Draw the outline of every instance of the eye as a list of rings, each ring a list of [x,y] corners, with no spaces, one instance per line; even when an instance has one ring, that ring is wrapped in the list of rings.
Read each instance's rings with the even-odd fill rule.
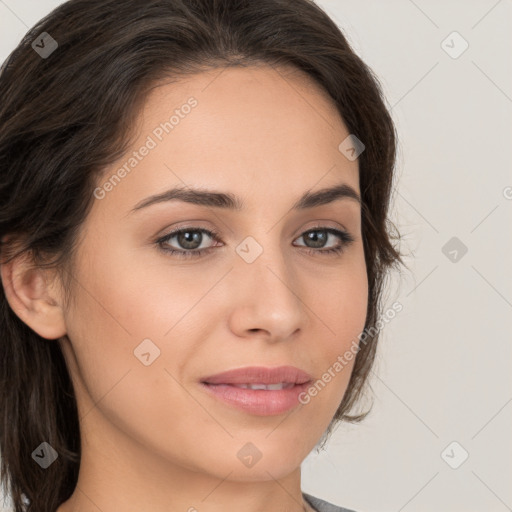
[[[200,248],[204,240],[204,235],[220,243],[219,234],[214,230],[209,230],[197,227],[186,227],[177,229],[166,235],[160,238],[155,242],[159,249],[168,254],[183,258],[198,257],[213,250],[214,246]],[[305,251],[310,254],[335,255],[342,253],[350,244],[354,242],[354,239],[348,232],[329,227],[316,227],[303,233],[297,240],[301,238],[312,246],[300,245],[298,247],[305,247]],[[339,243],[333,247],[323,248],[330,237],[338,238]],[[175,238],[180,247],[176,248],[169,248],[170,242]]]
[[[212,247],[199,249],[203,241],[203,234],[215,240],[219,241],[219,234],[215,231],[197,227],[186,227],[175,230],[161,238],[156,242],[160,249],[167,253],[181,257],[196,257],[210,251]],[[170,249],[166,247],[173,238],[185,249]]]
[[[349,245],[355,241],[353,237],[348,232],[329,227],[316,227],[309,230],[302,234],[300,238],[307,240],[307,242],[313,245],[308,247],[307,253],[339,254],[342,253]],[[337,237],[340,241],[336,246],[325,249],[318,249],[319,246],[323,248],[325,243],[326,243],[330,236]]]

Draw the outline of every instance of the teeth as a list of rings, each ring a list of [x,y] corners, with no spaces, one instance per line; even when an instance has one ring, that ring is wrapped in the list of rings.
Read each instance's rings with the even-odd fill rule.
[[[277,383],[275,384],[271,384],[267,385],[263,384],[233,384],[233,386],[241,388],[257,390],[280,390],[289,388],[295,385],[291,383]]]

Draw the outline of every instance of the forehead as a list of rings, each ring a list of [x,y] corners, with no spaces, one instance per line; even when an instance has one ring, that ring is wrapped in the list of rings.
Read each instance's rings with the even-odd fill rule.
[[[164,79],[152,91],[146,99],[142,115],[142,125],[146,131],[157,122],[184,107],[188,99],[192,97],[198,102],[189,116],[196,120],[193,127],[197,130],[201,121],[210,125],[223,123],[223,129],[229,129],[231,123],[240,129],[240,122],[248,130],[252,128],[273,127],[272,134],[280,128],[287,128],[281,132],[282,136],[291,133],[304,134],[314,140],[317,132],[321,138],[328,132],[338,136],[340,132],[346,132],[346,128],[330,95],[308,75],[300,70],[292,67],[275,67],[261,65],[257,66],[223,68],[211,70],[177,79],[167,84]],[[304,121],[296,126],[295,121]]]
[[[118,210],[127,211],[143,198],[176,185],[235,191],[238,196],[275,201],[284,196],[299,197],[306,190],[326,187],[344,182],[359,190],[358,162],[348,160],[337,147],[349,134],[331,97],[309,77],[295,68],[273,68],[269,66],[215,69],[157,85],[148,96],[138,119],[138,135],[130,151],[143,147],[150,139],[152,147],[108,197]],[[128,160],[130,155],[125,155],[109,171],[115,170]]]

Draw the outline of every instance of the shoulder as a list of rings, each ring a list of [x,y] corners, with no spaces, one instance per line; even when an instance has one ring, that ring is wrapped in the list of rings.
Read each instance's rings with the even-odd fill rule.
[[[332,504],[319,498],[315,497],[303,492],[303,496],[306,501],[319,512],[357,512],[353,510],[341,507]]]

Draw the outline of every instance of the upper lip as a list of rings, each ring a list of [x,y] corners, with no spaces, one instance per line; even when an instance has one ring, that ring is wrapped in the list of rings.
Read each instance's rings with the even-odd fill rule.
[[[302,384],[312,380],[312,376],[306,372],[293,366],[281,366],[279,367],[246,367],[230,370],[203,378],[200,382],[212,384],[270,384],[285,383]]]

